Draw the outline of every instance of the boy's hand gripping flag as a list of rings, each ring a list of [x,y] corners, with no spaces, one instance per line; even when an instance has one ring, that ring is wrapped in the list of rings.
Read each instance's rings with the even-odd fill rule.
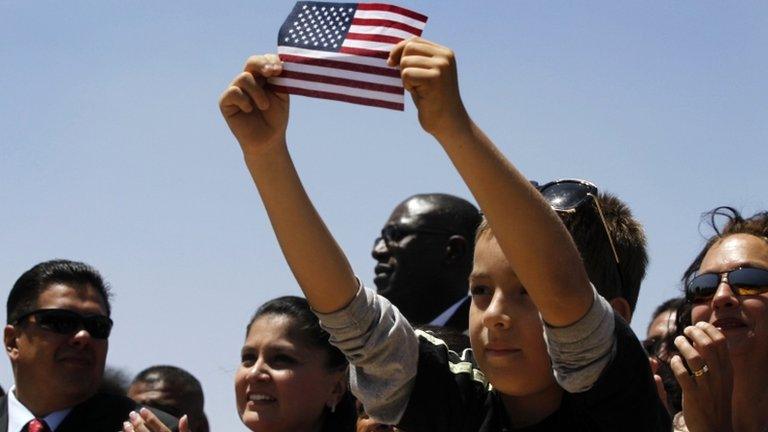
[[[269,79],[270,87],[279,92],[335,100],[399,110],[404,110],[404,92],[399,68],[387,66],[387,58],[392,47],[402,40],[421,35],[427,20],[426,16],[401,7],[378,3],[338,3],[299,1],[281,27],[278,38],[278,54],[283,63],[283,72],[280,76]]]

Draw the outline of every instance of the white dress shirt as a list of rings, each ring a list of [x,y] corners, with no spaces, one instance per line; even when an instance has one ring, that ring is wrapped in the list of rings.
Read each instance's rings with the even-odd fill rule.
[[[7,394],[8,408],[8,432],[21,432],[24,427],[32,420],[36,418],[15,396],[15,385],[9,389]],[[55,431],[72,409],[68,408],[63,410],[56,411],[43,418],[51,430]]]

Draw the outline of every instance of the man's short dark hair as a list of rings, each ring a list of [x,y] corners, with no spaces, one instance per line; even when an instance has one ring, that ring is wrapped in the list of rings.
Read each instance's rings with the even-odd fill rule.
[[[204,396],[202,386],[198,379],[185,370],[178,367],[167,365],[156,365],[148,368],[142,371],[133,379],[132,384],[142,382],[152,383],[151,382],[163,381],[169,386],[178,391],[180,398],[193,404],[195,413],[202,413],[204,408]],[[194,415],[194,413],[174,413],[170,413],[176,415],[181,415],[185,414]],[[166,409],[169,407],[157,407],[161,409]]]
[[[633,216],[628,206],[616,196],[608,193],[599,193],[598,200],[603,212],[608,230],[614,243],[619,260],[620,276],[616,270],[614,255],[607,238],[597,209],[591,206],[592,210],[582,209],[574,213],[559,213],[579,251],[589,278],[601,295],[608,300],[621,297],[627,301],[632,311],[635,309],[642,281],[645,277],[648,260],[645,234],[641,225]]]
[[[101,295],[107,315],[111,313],[109,288],[97,270],[85,263],[67,260],[52,260],[37,264],[20,276],[10,291],[7,302],[7,324],[13,323],[21,316],[33,311],[36,307],[37,301],[41,293],[53,284],[60,283],[78,289],[91,286]]]

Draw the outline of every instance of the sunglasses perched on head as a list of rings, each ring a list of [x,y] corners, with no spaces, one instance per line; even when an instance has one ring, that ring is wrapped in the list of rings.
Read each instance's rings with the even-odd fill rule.
[[[89,315],[83,315],[73,311],[65,309],[39,309],[22,315],[15,320],[14,325],[17,325],[30,317],[35,317],[34,324],[40,328],[59,334],[66,335],[70,335],[84,329],[95,339],[108,339],[114,322],[107,316],[95,314]]]
[[[614,258],[618,275],[623,289],[623,279],[619,265],[620,262],[618,254],[598,199],[598,189],[594,184],[585,180],[575,179],[562,179],[537,187],[544,198],[555,211],[563,213],[574,213],[580,208],[591,200],[595,205]]]
[[[768,270],[760,268],[742,267],[722,273],[702,273],[691,279],[685,288],[686,299],[690,302],[696,303],[705,301],[713,297],[718,288],[721,283],[727,283],[735,294],[740,296],[747,295],[756,295],[768,292]]]

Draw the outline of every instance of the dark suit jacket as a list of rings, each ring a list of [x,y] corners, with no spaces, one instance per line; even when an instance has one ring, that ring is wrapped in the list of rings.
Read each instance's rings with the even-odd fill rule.
[[[450,317],[443,326],[455,329],[463,333],[466,333],[468,329],[468,322],[469,312],[471,301],[471,299],[468,295],[451,317]]]
[[[74,407],[56,430],[56,432],[112,432],[121,431],[123,422],[127,419],[130,411],[137,411],[142,407],[130,399],[122,396],[103,394],[97,394],[84,402]],[[0,432],[8,432],[8,411],[7,396],[3,396],[0,400]],[[151,409],[164,424],[174,431],[178,430],[178,420],[168,414],[158,410]]]

